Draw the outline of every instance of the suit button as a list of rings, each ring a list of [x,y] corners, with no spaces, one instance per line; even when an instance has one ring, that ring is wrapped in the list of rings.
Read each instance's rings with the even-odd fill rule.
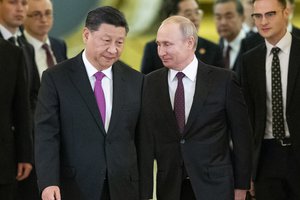
[[[180,142],[181,144],[185,144],[185,139],[181,139]]]

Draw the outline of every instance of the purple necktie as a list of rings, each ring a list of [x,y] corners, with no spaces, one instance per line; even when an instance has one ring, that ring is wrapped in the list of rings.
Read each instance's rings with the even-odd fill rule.
[[[52,55],[50,51],[49,45],[45,43],[42,45],[42,48],[45,50],[47,62],[47,66],[50,67],[54,66],[54,61]]]
[[[183,133],[185,124],[185,104],[184,93],[184,89],[182,79],[185,75],[184,73],[180,72],[179,71],[176,75],[178,81],[177,88],[175,93],[174,104],[174,110],[178,125],[180,133]]]
[[[94,89],[94,93],[96,98],[97,103],[101,116],[103,124],[105,124],[106,106],[104,92],[102,86],[102,80],[104,76],[105,78],[105,74],[101,72],[96,72],[98,73],[95,73],[96,80]]]

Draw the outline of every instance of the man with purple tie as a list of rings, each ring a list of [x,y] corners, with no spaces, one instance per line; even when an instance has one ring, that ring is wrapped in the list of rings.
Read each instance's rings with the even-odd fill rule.
[[[89,12],[86,21],[82,36],[86,47],[79,55],[46,70],[43,74],[36,112],[36,122],[35,126],[36,138],[35,154],[38,183],[43,200],[53,199],[78,200],[138,200],[139,193],[138,184],[138,171],[135,141],[136,128],[140,111],[143,75],[124,64],[118,61],[123,49],[128,27],[126,20],[121,12],[111,7],[107,6],[97,8]]]
[[[197,59],[194,53],[197,43],[197,32],[193,22],[181,16],[173,16],[163,21],[158,31],[156,41],[158,45],[158,53],[165,67],[150,74],[145,77],[143,89],[141,119],[140,118],[139,150],[140,178],[141,199],[152,199],[153,189],[153,159],[157,160],[157,179],[157,200],[194,200],[199,199],[212,200],[245,199],[246,192],[250,185],[251,167],[251,130],[244,99],[236,77],[233,71],[208,65]],[[234,143],[232,153],[229,144],[230,137]]]

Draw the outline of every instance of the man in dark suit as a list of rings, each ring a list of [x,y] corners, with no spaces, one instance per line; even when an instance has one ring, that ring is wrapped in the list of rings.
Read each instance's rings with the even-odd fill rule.
[[[254,9],[253,18],[260,34],[265,39],[264,43],[246,53],[242,58],[242,85],[244,89],[246,101],[248,105],[250,118],[254,132],[254,136],[253,171],[252,175],[257,200],[293,200],[300,199],[300,161],[299,157],[300,149],[300,124],[299,126],[300,112],[299,104],[300,98],[300,85],[299,80],[300,60],[299,56],[300,48],[300,41],[287,30],[288,13],[285,0],[256,0],[254,3]]]
[[[20,181],[26,179],[31,172],[33,157],[32,150],[33,146],[31,134],[31,116],[29,104],[29,100],[28,87],[25,76],[25,68],[23,65],[23,56],[22,52],[19,48],[15,47],[4,40],[0,38],[0,120],[0,181],[0,199],[10,200],[14,200],[16,192],[16,181]]]
[[[4,0],[0,0],[0,38],[2,38],[9,41],[13,44],[20,47],[23,51],[25,65],[21,65],[27,70],[25,72],[27,77],[26,80],[29,86],[30,104],[31,110],[33,115],[36,102],[39,85],[39,78],[35,61],[34,54],[34,50],[32,46],[27,42],[23,34],[22,35],[21,27],[26,17],[27,9],[27,1],[21,0],[14,1]],[[31,182],[36,185],[35,182],[37,181],[32,179],[32,176],[34,176],[34,170],[32,170],[29,177],[22,181],[18,182],[18,192],[17,199],[26,200],[38,200],[38,189],[27,188],[27,183]],[[28,192],[25,196],[22,191]],[[13,57],[15,55],[9,55]]]
[[[26,73],[29,86],[30,98],[30,106],[33,113],[35,107],[38,91],[38,87],[36,83],[40,81],[39,80],[36,64],[35,65],[34,51],[33,47],[28,43],[22,33],[20,28],[23,23],[26,16],[27,10],[27,1],[19,0],[11,2],[8,0],[0,0],[0,38],[7,40],[16,45],[22,48],[25,62]]]
[[[197,59],[194,54],[197,43],[197,32],[193,24],[188,19],[181,16],[173,16],[164,20],[157,33],[158,53],[165,67],[146,76],[143,89],[141,118],[140,123],[140,133],[138,138],[141,191],[141,199],[151,199],[153,191],[153,160],[157,159],[157,173],[156,180],[158,200],[184,200],[203,199],[207,200],[220,199],[244,199],[250,184],[251,168],[251,130],[245,102],[234,72],[208,65]],[[233,149],[231,153],[229,142],[230,136],[233,142]]]
[[[86,46],[84,51],[75,57],[45,71],[42,78],[35,118],[36,143],[35,154],[38,183],[43,199],[102,200],[138,200],[138,170],[135,140],[136,128],[140,111],[143,75],[118,61],[122,51],[128,29],[127,23],[122,13],[111,7],[101,7],[89,12],[83,32],[83,39]]]
[[[48,33],[52,27],[53,23],[53,8],[51,0],[29,0],[28,3],[27,16],[24,22],[24,38],[32,45],[34,49],[35,59],[36,68],[32,70],[37,78],[34,83],[36,88],[40,88],[40,78],[44,70],[53,65],[67,59],[66,50],[66,45],[64,41],[48,36]],[[26,181],[22,182],[20,189],[21,196],[26,197],[30,200],[39,199],[38,196],[39,196],[35,170],[33,170],[30,176]],[[33,110],[35,110],[35,106],[34,104]],[[50,58],[50,64],[48,63]],[[33,196],[31,195],[36,194]]]
[[[48,34],[51,29],[53,25],[53,6],[51,0],[28,0],[28,8],[27,17],[24,22],[24,33],[25,37],[30,44],[34,47],[35,53],[35,58],[38,69],[39,74],[41,78],[41,76],[43,71],[50,66],[58,63],[62,61],[67,59],[67,50],[66,45],[64,41],[53,37],[49,37]],[[48,62],[50,58],[51,63]]]
[[[244,10],[241,1],[237,0],[216,0],[213,6],[213,10],[216,26],[217,31],[220,37],[219,45],[222,51],[224,59],[224,63],[225,67],[237,72],[238,72],[239,61],[241,54],[240,49],[241,51],[241,42],[246,36],[246,32],[242,29],[242,25],[244,20]]]
[[[205,63],[220,67],[223,67],[223,60],[221,51],[218,45],[202,37],[198,37],[197,46],[195,52],[196,57]],[[173,6],[169,6],[172,8],[167,15],[178,15],[186,17],[190,19],[194,24],[197,30],[199,30],[200,23],[202,18],[203,12],[202,10],[199,10],[199,6],[196,0],[177,0],[173,2]],[[149,42],[145,45],[144,52],[142,60],[141,73],[147,74],[155,70],[162,68],[163,64],[158,55],[157,50],[157,45],[155,40]]]
[[[260,44],[264,43],[264,38],[258,33],[257,33],[250,35],[251,36],[245,38],[242,42],[242,53],[244,53],[255,47],[256,47]],[[300,38],[300,29],[291,23],[291,19],[293,18],[295,6],[295,1],[293,0],[287,0],[287,9],[289,13],[287,28],[287,30],[297,37]]]

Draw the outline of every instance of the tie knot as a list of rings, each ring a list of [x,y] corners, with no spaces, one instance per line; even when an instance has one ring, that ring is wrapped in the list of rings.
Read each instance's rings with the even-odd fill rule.
[[[100,81],[104,78],[102,77],[105,77],[105,74],[103,72],[99,71],[97,73],[96,72],[94,76],[96,77],[96,80]]]
[[[178,72],[176,75],[176,76],[178,80],[182,80],[182,78],[186,75],[182,72]]]
[[[49,45],[46,43],[45,42],[42,46],[43,49],[49,51]]]
[[[271,53],[272,51],[273,55],[278,55],[278,54],[280,50],[281,49],[277,47],[273,47],[275,48],[272,48]]]
[[[14,45],[16,45],[16,38],[13,36],[9,38],[8,41]]]
[[[230,45],[228,45],[226,51],[228,52],[232,49]]]

